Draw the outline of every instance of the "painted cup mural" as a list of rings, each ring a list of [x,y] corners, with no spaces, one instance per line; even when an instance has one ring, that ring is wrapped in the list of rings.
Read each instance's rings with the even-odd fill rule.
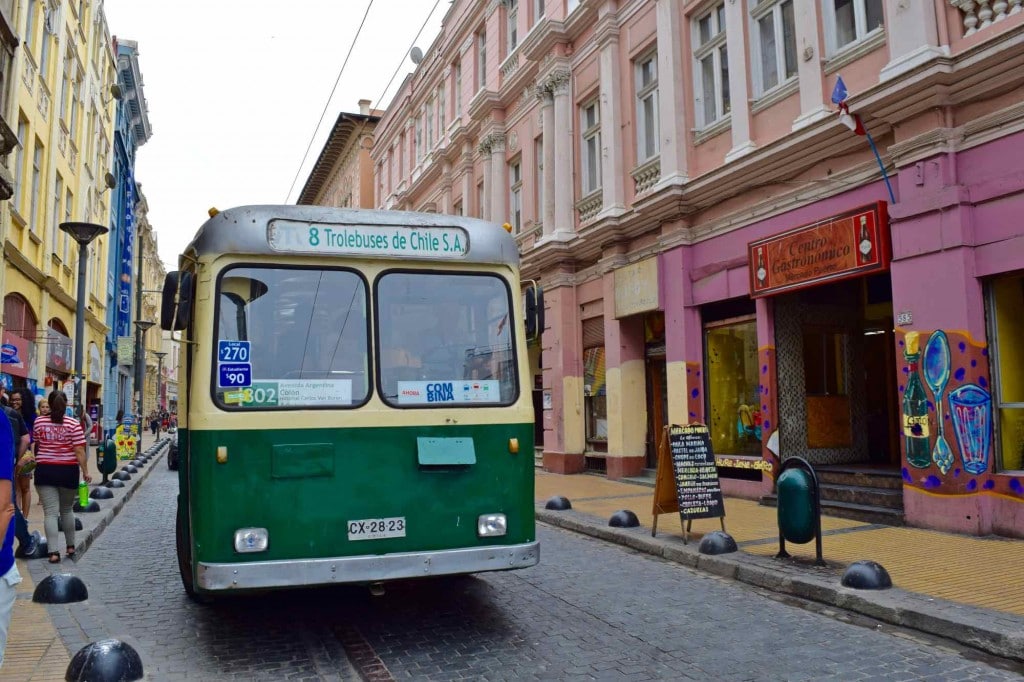
[[[907,463],[912,468],[927,469],[934,465],[944,477],[951,472],[954,478],[965,472],[974,476],[989,473],[991,466],[993,423],[992,399],[987,387],[987,348],[973,343],[965,333],[938,330],[931,333],[907,332],[899,343],[903,346],[905,383],[901,384],[903,434]],[[938,487],[943,481],[934,475],[921,480],[925,487]],[[906,471],[904,478],[909,483],[917,483]],[[975,489],[976,483],[966,485],[967,490]],[[922,336],[928,337],[921,352]],[[957,455],[961,465],[957,467]]]

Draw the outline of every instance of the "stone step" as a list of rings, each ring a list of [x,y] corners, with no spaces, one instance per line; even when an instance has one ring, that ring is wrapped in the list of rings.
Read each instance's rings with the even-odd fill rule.
[[[894,490],[902,490],[903,483],[900,472],[891,470],[835,467],[830,466],[826,468],[815,468],[819,483],[823,485],[827,484],[853,486],[869,488],[882,488]]]
[[[860,521],[868,523],[896,526],[905,526],[903,511],[868,505],[828,500],[821,500],[821,511],[823,515]],[[760,504],[773,507],[777,506],[777,498],[775,494],[763,496],[760,500]]]
[[[820,492],[823,503],[827,501],[843,502],[888,509],[903,510],[903,494],[902,490],[883,488],[859,486],[820,484]]]

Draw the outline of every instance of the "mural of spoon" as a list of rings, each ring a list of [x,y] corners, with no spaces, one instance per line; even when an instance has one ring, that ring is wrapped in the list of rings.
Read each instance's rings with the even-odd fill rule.
[[[950,376],[951,357],[948,339],[944,331],[938,329],[930,337],[922,356],[923,378],[933,393],[935,400],[937,427],[937,434],[932,453],[932,459],[942,474],[946,474],[952,466],[954,459],[952,452],[944,436],[944,421],[942,411],[943,395]]]

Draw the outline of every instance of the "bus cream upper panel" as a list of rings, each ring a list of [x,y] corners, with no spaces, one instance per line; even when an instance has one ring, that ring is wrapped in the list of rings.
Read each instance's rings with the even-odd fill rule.
[[[272,222],[291,223],[307,223],[311,226],[360,226],[386,228],[458,228],[466,233],[469,245],[465,255],[448,261],[472,264],[502,264],[517,267],[519,263],[519,254],[514,238],[499,225],[481,220],[457,216],[396,211],[378,211],[312,206],[282,206],[264,205],[232,208],[219,213],[203,224],[186,250],[186,255],[196,259],[211,255],[230,254],[264,256],[283,256],[289,254],[273,247],[268,229]],[[383,259],[408,260],[409,256],[379,255]],[[357,256],[350,253],[348,257],[366,257],[365,253]],[[428,256],[424,260],[434,260]]]

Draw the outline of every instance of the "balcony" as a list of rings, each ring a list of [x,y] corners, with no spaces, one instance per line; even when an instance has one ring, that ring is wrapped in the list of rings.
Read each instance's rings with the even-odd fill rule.
[[[1024,0],[949,0],[949,4],[959,10],[961,14],[965,31],[965,36],[969,36],[980,30],[987,28],[994,23],[1002,20],[1013,14],[1021,12],[1024,7]]]
[[[660,178],[660,156],[655,156],[632,170],[631,173],[635,183],[635,194],[639,195],[645,192],[654,186]]]

